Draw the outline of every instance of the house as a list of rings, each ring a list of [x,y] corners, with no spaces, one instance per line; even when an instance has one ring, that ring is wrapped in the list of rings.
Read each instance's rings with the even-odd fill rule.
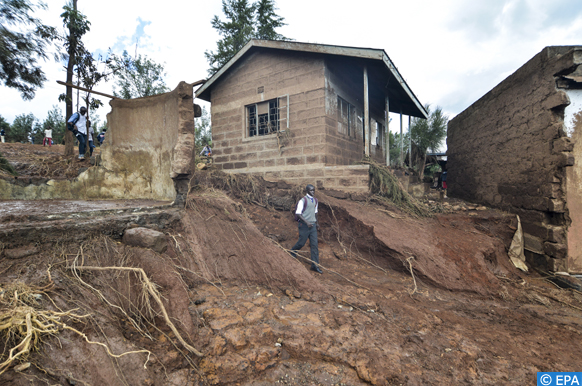
[[[530,263],[555,271],[582,273],[582,46],[554,46],[545,48],[510,76],[449,122],[447,142],[448,168],[448,195],[506,210],[519,215],[523,226],[526,257]]]
[[[351,191],[366,190],[368,185],[368,166],[358,164],[365,157],[385,164],[389,155],[387,151],[387,126],[386,111],[417,117],[427,118],[427,113],[384,50],[281,41],[251,40],[225,65],[197,90],[195,96],[211,103],[212,134],[215,165],[227,172],[257,174],[269,179],[282,179],[297,183],[314,183],[319,188],[330,188]]]

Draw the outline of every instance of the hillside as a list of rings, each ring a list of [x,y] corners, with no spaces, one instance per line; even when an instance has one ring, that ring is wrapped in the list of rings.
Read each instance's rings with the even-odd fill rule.
[[[3,348],[0,379],[2,385],[339,385],[535,384],[537,371],[577,371],[582,353],[582,292],[559,288],[534,271],[526,274],[512,267],[506,253],[516,228],[515,216],[453,200],[449,205],[433,203],[433,217],[414,217],[378,198],[317,191],[320,204],[320,253],[323,275],[309,271],[308,246],[297,261],[286,252],[295,242],[298,234],[290,210],[300,190],[296,187],[204,171],[197,173],[185,209],[154,201],[0,201],[0,314]],[[24,144],[0,144],[0,151],[22,175],[18,179],[69,178],[88,162],[67,161],[53,148]],[[143,228],[159,232],[154,245],[146,237],[135,243],[127,235]],[[29,344],[30,352],[9,360],[9,355],[17,356]]]

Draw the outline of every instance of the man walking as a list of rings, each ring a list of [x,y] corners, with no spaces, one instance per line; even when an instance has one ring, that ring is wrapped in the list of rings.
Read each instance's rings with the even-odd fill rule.
[[[86,107],[80,107],[80,114],[74,114],[70,117],[68,122],[72,123],[74,126],[73,132],[79,142],[79,160],[85,160],[85,149],[87,141],[87,121],[85,115],[87,111]]]
[[[298,222],[299,239],[295,245],[291,248],[293,257],[298,256],[294,251],[299,250],[303,247],[308,239],[310,243],[311,261],[312,261],[311,270],[321,274],[323,273],[319,266],[319,258],[317,232],[319,230],[319,226],[317,218],[318,208],[318,200],[314,197],[315,187],[310,184],[306,186],[306,195],[300,199],[296,206],[295,217]]]

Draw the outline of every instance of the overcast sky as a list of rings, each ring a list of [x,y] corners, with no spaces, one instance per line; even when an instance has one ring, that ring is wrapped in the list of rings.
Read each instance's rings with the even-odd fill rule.
[[[582,45],[582,0],[363,0],[355,1],[319,0],[277,0],[278,14],[283,17],[288,25],[277,30],[284,36],[302,42],[384,49],[421,102],[441,106],[450,119],[461,112],[545,47],[551,45]],[[206,78],[208,65],[204,55],[205,50],[215,50],[219,36],[209,23],[214,15],[222,17],[221,0],[168,0],[162,1],[78,0],[78,7],[91,23],[91,30],[83,40],[90,51],[104,54],[110,49],[117,54],[127,49],[131,55],[137,52],[165,65],[167,86],[174,89],[180,81],[192,82]],[[0,87],[0,113],[10,124],[16,115],[32,113],[42,121],[52,106],[58,104],[58,96],[65,90],[55,82],[67,78],[62,64],[49,61],[42,65],[48,80],[32,101],[23,101],[16,90]],[[65,0],[47,0],[48,10],[36,13],[47,24],[62,27],[60,16]],[[103,119],[110,110],[107,98],[103,98],[104,106],[96,112]],[[95,89],[111,94],[112,84],[101,84]],[[59,105],[64,112],[64,103]],[[399,125],[390,125],[393,130]]]

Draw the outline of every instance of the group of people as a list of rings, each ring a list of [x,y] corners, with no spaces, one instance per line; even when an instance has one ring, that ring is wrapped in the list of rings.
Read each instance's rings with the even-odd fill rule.
[[[295,211],[295,220],[297,221],[299,238],[295,245],[291,249],[291,253],[293,257],[297,258],[297,251],[301,249],[306,243],[308,239],[310,243],[311,261],[311,270],[320,274],[323,273],[319,263],[318,240],[317,233],[320,228],[317,217],[318,211],[318,200],[314,197],[315,191],[315,187],[310,184],[305,187],[306,195],[300,199],[297,203]],[[71,125],[74,134],[79,142],[79,154],[78,158],[82,161],[85,157],[86,147],[88,145],[91,156],[94,148],[93,141],[94,133],[89,121],[86,118],[87,108],[81,107],[79,112],[72,115],[66,124]],[[45,130],[45,137],[42,144],[52,146],[52,130]],[[208,143],[206,143],[199,156],[208,157],[212,157],[212,150]],[[105,130],[96,137],[101,145],[105,136]],[[2,142],[4,142],[5,133],[3,128],[0,132]],[[446,190],[446,177],[444,177],[444,187]]]
[[[88,147],[90,156],[92,156],[94,147],[95,149],[94,140],[95,134],[90,122],[86,117],[87,110],[84,106],[80,108],[79,112],[72,115],[67,122],[71,130],[79,142],[79,160],[84,160],[87,148]],[[102,145],[105,137],[106,128],[96,137],[100,145]]]
[[[95,147],[93,139],[95,135],[90,121],[86,119],[87,110],[85,106],[81,107],[79,112],[72,115],[67,122],[67,125],[71,125],[72,129],[71,130],[79,142],[79,154],[78,158],[82,161],[85,157],[86,149],[88,147],[90,155],[91,156]],[[50,127],[45,130],[43,141],[43,146],[52,146],[53,142],[52,137],[52,128]],[[105,138],[106,128],[97,136],[97,140],[101,146]],[[0,131],[0,139],[2,143],[5,143],[5,139],[6,133],[4,127]],[[34,136],[29,132],[27,138],[31,144],[34,144]]]

